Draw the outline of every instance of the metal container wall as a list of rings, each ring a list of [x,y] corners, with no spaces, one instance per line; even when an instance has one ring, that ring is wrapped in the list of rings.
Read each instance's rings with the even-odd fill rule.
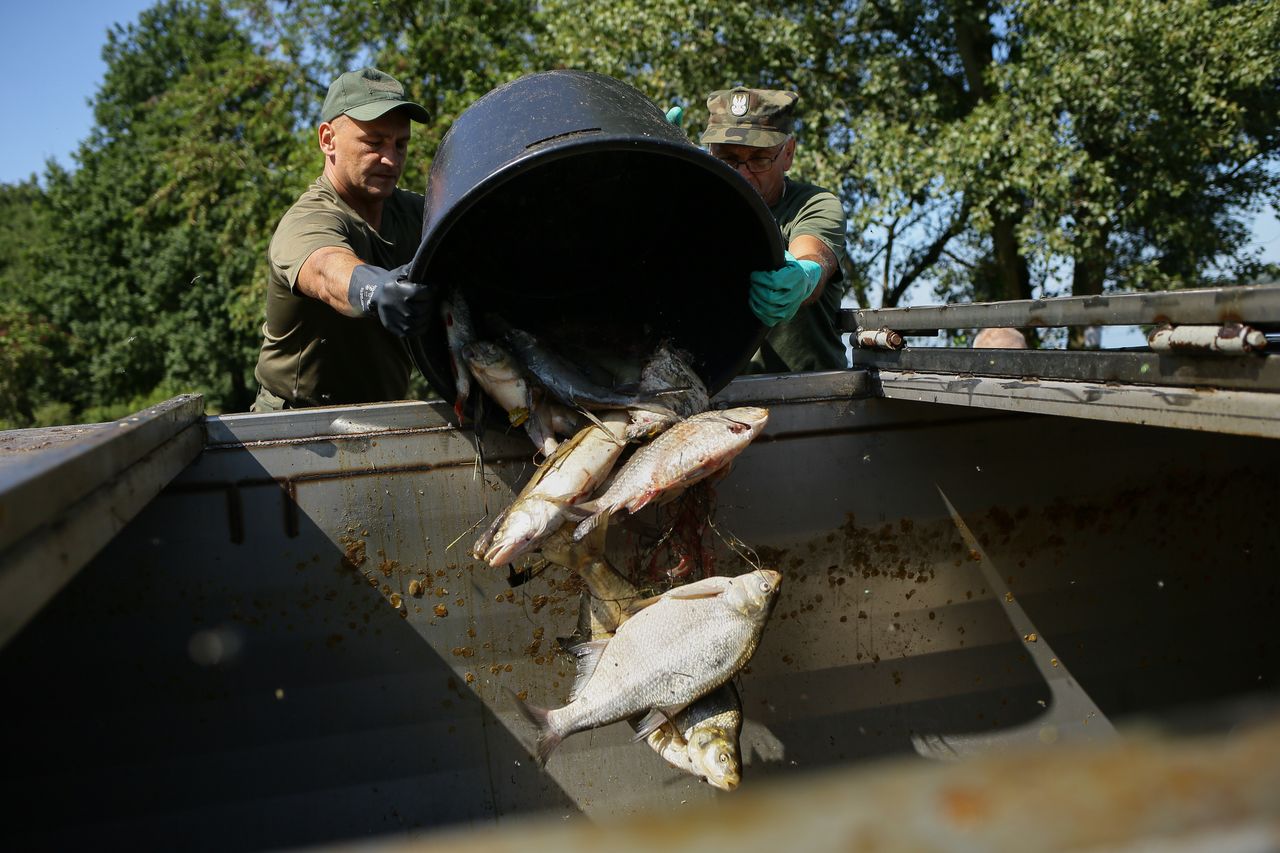
[[[695,356],[695,366],[713,394],[741,372],[766,332],[747,307],[749,272],[782,266],[782,236],[764,201],[745,180],[697,146],[639,91],[618,80],[592,72],[560,70],[526,76],[486,94],[459,116],[441,142],[429,174],[423,238],[411,268],[412,280],[462,289],[480,325],[491,310],[564,348],[607,339],[619,355],[646,356],[658,339],[671,338]],[[453,398],[453,384],[442,326],[410,343],[416,364],[443,399]]]
[[[541,770],[528,756],[532,735],[507,691],[549,706],[566,701],[574,665],[554,647],[573,628],[579,588],[565,573],[550,568],[522,586],[464,556],[480,519],[504,505],[529,469],[527,439],[492,437],[486,449],[492,472],[480,478],[468,438],[448,426],[443,405],[398,404],[210,419],[207,451],[0,653],[0,678],[8,698],[2,746],[9,810],[0,835],[9,849],[123,846],[235,850],[390,837],[546,813],[601,819],[730,798],[671,770],[622,724],[572,736]],[[1280,495],[1280,446],[1275,441],[1055,418],[1015,416],[860,397],[855,374],[843,373],[781,385],[766,378],[737,380],[721,399],[769,404],[771,424],[714,491],[714,570],[734,575],[748,566],[726,543],[739,540],[785,576],[782,593],[760,648],[739,681],[746,715],[744,788],[893,754],[990,749],[1017,739],[1089,738],[1105,721],[1063,717],[1076,689],[1114,723],[1220,730],[1230,722],[1200,711],[1207,702],[1276,697],[1276,502]],[[665,510],[642,513],[639,532],[616,529],[610,546],[618,566],[643,577]],[[947,500],[977,540],[977,549],[957,532]],[[1008,605],[1016,603],[1035,631],[1023,630]]]

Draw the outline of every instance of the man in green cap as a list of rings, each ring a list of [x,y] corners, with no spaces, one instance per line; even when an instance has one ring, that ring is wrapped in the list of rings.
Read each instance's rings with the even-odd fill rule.
[[[368,67],[340,75],[330,86],[322,108],[316,139],[324,156],[323,172],[279,221],[268,252],[270,266],[263,342],[255,374],[261,389],[251,410],[259,412],[306,406],[350,404],[403,398],[407,393],[411,364],[401,338],[423,332],[428,322],[427,286],[408,282],[408,267],[417,249],[423,225],[424,196],[396,188],[405,163],[411,121],[427,122],[426,109],[406,99],[401,83],[381,71]]]
[[[842,267],[847,261],[845,246],[846,217],[839,199],[827,190],[786,177],[794,158],[796,143],[792,135],[794,107],[799,97],[795,92],[740,87],[711,93],[707,102],[710,113],[707,128],[700,138],[711,154],[735,169],[762,196],[778,224],[787,245],[786,262],[782,269],[752,273],[749,303],[756,316],[771,329],[752,361],[750,372],[781,372],[847,368],[846,352],[836,324],[841,298]]]

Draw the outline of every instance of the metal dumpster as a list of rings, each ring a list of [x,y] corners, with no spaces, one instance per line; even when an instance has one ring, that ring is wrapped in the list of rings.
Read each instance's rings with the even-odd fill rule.
[[[670,769],[622,724],[569,737],[543,770],[530,758],[532,738],[508,691],[552,707],[566,701],[573,669],[556,640],[573,632],[580,587],[562,570],[546,568],[521,585],[465,555],[481,520],[505,504],[532,468],[527,438],[489,434],[480,471],[472,438],[450,425],[444,403],[406,403],[199,418],[188,399],[115,425],[85,428],[90,440],[162,421],[168,425],[85,486],[85,460],[42,467],[15,458],[42,452],[35,435],[10,437],[5,495],[20,493],[30,519],[18,526],[18,503],[5,504],[0,581],[3,776],[7,809],[0,833],[6,849],[105,847],[247,850],[350,841],[421,839],[442,828],[490,827],[525,818],[583,816],[604,824],[643,814],[726,808],[755,786],[804,780],[895,756],[951,759],[1029,745],[1103,743],[1132,728],[1224,733],[1277,702],[1280,443],[1266,436],[1279,410],[1274,388],[1239,389],[1272,423],[1236,418],[1232,432],[1152,426],[1092,416],[898,398],[915,374],[881,365],[825,374],[736,379],[714,401],[768,405],[771,424],[715,488],[703,568],[734,575],[755,560],[781,570],[785,582],[762,645],[739,681],[745,709],[743,792],[724,795]],[[613,560],[635,574],[670,567],[648,561],[665,519],[660,508],[610,532]],[[1184,413],[1184,390],[1154,387],[1147,405]],[[71,553],[96,536],[107,543],[92,558]],[[45,580],[44,593],[22,599],[33,578]],[[939,380],[930,393],[966,393]]]

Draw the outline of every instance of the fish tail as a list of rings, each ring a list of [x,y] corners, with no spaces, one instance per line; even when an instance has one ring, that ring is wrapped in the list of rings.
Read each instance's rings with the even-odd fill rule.
[[[507,688],[518,708],[526,719],[538,729],[538,738],[536,748],[537,759],[541,765],[545,765],[550,755],[562,741],[562,736],[555,731],[549,720],[549,710],[529,704],[522,700],[512,691]]]

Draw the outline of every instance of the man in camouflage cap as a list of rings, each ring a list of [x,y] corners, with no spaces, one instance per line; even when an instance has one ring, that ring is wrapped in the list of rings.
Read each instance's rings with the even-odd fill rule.
[[[779,270],[752,273],[749,302],[755,315],[771,329],[751,365],[750,372],[777,372],[844,368],[849,365],[836,323],[840,306],[842,269],[847,262],[845,243],[846,216],[839,199],[827,190],[786,177],[794,158],[796,143],[792,135],[794,110],[799,97],[795,92],[740,87],[711,93],[707,101],[710,114],[706,130],[700,138],[713,155],[737,171],[762,196],[778,224],[787,245],[786,264]]]
[[[261,386],[253,411],[268,411],[293,407],[360,403],[403,398],[407,392],[411,366],[401,337],[422,333],[428,320],[427,286],[408,282],[407,269],[417,249],[423,223],[424,196],[396,188],[405,163],[412,121],[427,122],[426,109],[407,99],[399,81],[376,69],[367,67],[340,75],[330,86],[321,110],[317,141],[324,158],[323,172],[281,219],[271,240],[264,340],[255,374]]]

